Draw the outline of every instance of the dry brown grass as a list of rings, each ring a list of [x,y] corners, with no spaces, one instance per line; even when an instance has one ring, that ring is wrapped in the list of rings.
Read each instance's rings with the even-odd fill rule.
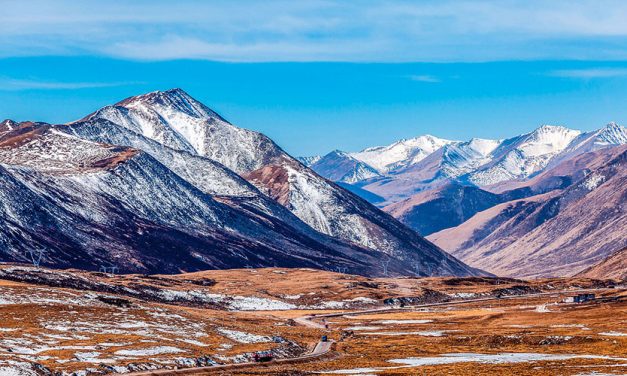
[[[336,310],[305,310],[238,312],[148,302],[126,297],[132,302],[132,308],[122,308],[89,299],[84,303],[84,296],[94,293],[0,281],[0,296],[78,297],[74,303],[47,302],[0,305],[0,326],[10,331],[0,331],[0,341],[21,338],[36,342],[47,334],[69,338],[56,338],[50,349],[32,355],[35,361],[53,370],[70,371],[94,367],[99,364],[76,361],[76,352],[97,351],[102,359],[116,358],[116,351],[142,349],[158,346],[169,346],[181,349],[183,353],[118,359],[116,365],[158,361],[171,362],[178,357],[192,358],[206,356],[215,359],[283,346],[276,343],[237,343],[225,337],[217,328],[225,328],[266,336],[280,336],[304,348],[315,344],[323,333],[337,341],[334,356],[308,363],[275,365],[227,372],[222,374],[275,374],[298,375],[331,370],[376,367],[387,368],[375,373],[381,375],[556,375],[574,375],[585,372],[619,373],[627,368],[610,366],[617,361],[589,359],[501,364],[462,363],[390,370],[390,359],[433,356],[449,353],[471,353],[492,354],[502,352],[579,354],[627,357],[627,337],[611,337],[598,333],[614,331],[627,333],[627,302],[551,305],[562,299],[563,294],[498,300],[431,307],[422,311],[408,311],[328,318],[331,328],[327,331],[295,325],[291,319],[313,314],[343,312]],[[587,279],[522,281],[503,281],[496,286],[493,281],[407,278],[374,279],[303,269],[261,269],[253,270],[213,271],[175,276],[162,276],[163,281],[137,276],[110,276],[80,272],[78,274],[103,281],[131,286],[139,282],[156,286],[165,283],[168,289],[196,290],[229,295],[265,297],[303,304],[315,301],[336,301],[365,297],[381,300],[388,297],[419,296],[427,289],[445,293],[481,293],[522,284],[545,290],[550,286],[555,289],[592,286],[595,282]],[[122,328],[124,322],[144,322],[158,327],[148,332],[142,331],[142,327],[125,329],[120,333],[91,333],[82,329],[82,322],[104,325],[109,329]],[[389,336],[367,333],[387,332],[445,331],[441,338],[411,334]],[[380,320],[432,320],[423,324],[381,324]],[[185,281],[215,279],[215,285],[203,286],[189,282],[168,284],[168,280]],[[344,337],[342,333],[356,326],[374,326],[382,329],[358,331]],[[17,353],[7,353],[0,342],[0,359],[19,358]],[[604,295],[625,296],[625,290],[605,290]],[[549,303],[549,312],[537,312],[536,307]],[[71,329],[64,331],[54,330],[60,321]],[[286,295],[301,295],[298,300],[284,300]],[[197,340],[207,345],[201,346],[183,340]],[[82,350],[66,346],[84,346],[94,350]],[[124,344],[107,347],[105,343]],[[200,332],[203,336],[195,337],[193,332]]]

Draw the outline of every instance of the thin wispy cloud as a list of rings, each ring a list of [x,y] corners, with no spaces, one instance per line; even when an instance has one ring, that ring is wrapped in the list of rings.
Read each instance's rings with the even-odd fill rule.
[[[2,2],[0,16],[0,57],[43,55],[97,55],[139,60],[195,59],[250,62],[277,61],[346,61],[351,62],[478,61],[548,59],[609,60],[627,59],[627,2],[616,0],[550,1],[538,0],[518,1],[451,0],[410,2],[398,0],[372,0],[361,2],[345,2],[329,0],[295,1],[213,1],[209,2],[152,0],[120,1],[25,0]]]
[[[576,69],[556,70],[549,73],[550,76],[567,78],[582,79],[608,78],[621,77],[627,77],[627,69],[623,68],[589,68],[585,69]]]
[[[8,77],[0,77],[0,91],[11,91],[34,90],[66,90],[87,89],[94,88],[115,87],[142,84],[138,82],[60,82],[32,79],[19,79]]]
[[[442,80],[437,77],[430,75],[410,75],[409,78],[410,80],[414,81],[430,83],[437,83],[442,82],[440,81]]]

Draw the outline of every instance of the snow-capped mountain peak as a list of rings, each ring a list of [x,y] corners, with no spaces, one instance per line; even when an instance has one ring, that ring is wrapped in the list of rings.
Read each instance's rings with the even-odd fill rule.
[[[0,130],[10,130],[14,129],[17,125],[18,124],[14,121],[10,119],[5,119],[4,121],[0,122]]]
[[[248,172],[259,168],[272,157],[278,157],[276,150],[280,150],[271,140],[259,133],[234,126],[219,115],[180,89],[172,89],[165,91],[159,91],[128,98],[112,106],[108,106],[81,120],[105,119],[119,125],[170,148],[196,154],[219,162],[238,173]]]
[[[174,88],[166,91],[157,91],[129,98],[119,102],[115,105],[130,108],[134,108],[142,106],[147,106],[167,108],[172,112],[180,112],[192,117],[206,119],[214,117],[226,122],[226,120],[218,114],[193,98],[183,90],[178,88]]]
[[[378,171],[369,165],[352,157],[350,154],[339,150],[335,150],[327,154],[311,165],[311,168],[323,176],[334,181],[346,183],[355,183],[359,181],[370,179],[379,175]]]
[[[442,154],[441,169],[444,176],[454,178],[474,170],[479,167],[488,163],[492,160],[491,153],[495,151],[503,141],[477,138],[474,138],[466,142],[456,142],[445,146]]]
[[[386,146],[373,147],[365,149],[360,152],[350,153],[352,157],[365,163],[384,173],[403,167],[417,163],[429,155],[443,146],[454,142],[429,135],[424,135],[409,139],[403,139]]]
[[[558,153],[565,149],[574,139],[582,133],[581,131],[571,129],[561,126],[547,125],[543,125],[525,136],[523,142],[516,148],[528,156],[535,156]]]
[[[596,143],[599,145],[614,145],[627,144],[627,128],[618,124],[614,122],[610,122],[604,127],[598,131]]]
[[[561,126],[549,125],[543,125],[529,133],[503,141],[504,148],[500,149],[498,154],[492,162],[484,165],[469,174],[468,179],[475,184],[481,186],[494,184],[509,180],[513,180],[526,178],[544,169],[552,159],[565,150],[582,132]]]
[[[478,153],[483,156],[487,156],[491,153],[501,144],[503,140],[497,140],[477,138],[473,138],[469,141],[468,145],[472,150]]]
[[[319,155],[313,155],[315,156],[299,157],[295,158],[304,165],[308,167],[310,167],[317,162],[323,157]]]

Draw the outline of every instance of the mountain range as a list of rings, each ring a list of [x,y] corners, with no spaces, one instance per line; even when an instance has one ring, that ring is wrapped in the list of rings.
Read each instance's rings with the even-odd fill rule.
[[[598,262],[627,244],[627,217],[624,204],[627,200],[627,185],[624,180],[624,150],[627,143],[627,129],[614,122],[594,131],[583,132],[560,126],[544,125],[529,133],[501,140],[472,139],[466,142],[445,140],[429,135],[396,142],[388,146],[370,148],[354,153],[334,151],[324,156],[304,159],[313,161],[311,168],[330,179],[337,179],[349,189],[375,204],[470,265],[501,275],[516,276],[554,276],[574,274]],[[373,171],[362,179],[345,179],[356,175],[358,171]]]
[[[184,271],[241,267],[284,266],[339,270],[366,275],[382,275],[387,271],[395,275],[486,275],[481,270],[467,266],[394,218],[340,185],[324,178],[289,155],[264,134],[234,126],[221,116],[178,88],[131,97],[100,109],[76,121],[56,125],[6,120],[0,124],[0,261],[34,261],[40,257],[44,266],[92,269],[114,265],[124,272],[173,273]]]

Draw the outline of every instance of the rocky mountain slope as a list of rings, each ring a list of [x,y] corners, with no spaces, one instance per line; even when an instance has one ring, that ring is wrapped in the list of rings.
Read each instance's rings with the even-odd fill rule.
[[[321,175],[335,182],[350,183],[355,183],[364,180],[380,176],[377,170],[367,164],[356,159],[346,153],[336,150],[325,155],[309,166]]]
[[[627,280],[627,247],[614,253],[605,259],[577,274],[577,277],[600,279],[615,279],[624,281]]]
[[[571,171],[571,175],[566,179],[573,181],[565,188],[502,203],[477,214],[459,226],[430,235],[430,239],[472,265],[482,265],[490,271],[507,275],[525,276],[552,275],[572,275],[607,257],[610,253],[626,245],[627,201],[627,145],[590,153],[582,154],[553,168],[554,172],[543,174],[547,180],[560,173]],[[582,170],[574,167],[583,165],[596,167]],[[536,184],[543,184],[540,179]]]
[[[310,229],[308,233],[264,214],[251,215],[252,210],[242,210],[218,201],[179,176],[142,150],[90,141],[71,135],[67,126],[53,126],[42,123],[28,123],[3,122],[0,126],[0,182],[0,261],[32,262],[41,258],[41,264],[57,267],[76,267],[93,270],[105,266],[116,266],[124,272],[160,272],[173,273],[181,271],[268,265],[331,268],[339,265],[361,274],[381,274],[380,253],[332,239]],[[392,273],[409,274],[413,269],[393,257],[389,266]]]
[[[102,124],[113,124],[176,151],[215,161],[244,178],[264,194],[282,205],[302,221],[317,231],[343,241],[381,252],[411,264],[422,265],[420,273],[475,273],[394,219],[353,194],[323,178],[290,156],[263,134],[236,127],[214,112],[178,88],[165,92],[156,92],[130,98],[102,109],[77,122],[68,125],[75,133],[98,139],[97,130]],[[142,148],[139,144],[121,140],[126,144]],[[168,157],[154,156],[167,164]],[[106,139],[119,144],[120,140]]]
[[[452,182],[435,189],[422,192],[400,202],[385,207],[385,211],[425,236],[444,229],[457,226],[477,213],[502,202],[500,195],[489,192],[473,186],[467,186]]]

